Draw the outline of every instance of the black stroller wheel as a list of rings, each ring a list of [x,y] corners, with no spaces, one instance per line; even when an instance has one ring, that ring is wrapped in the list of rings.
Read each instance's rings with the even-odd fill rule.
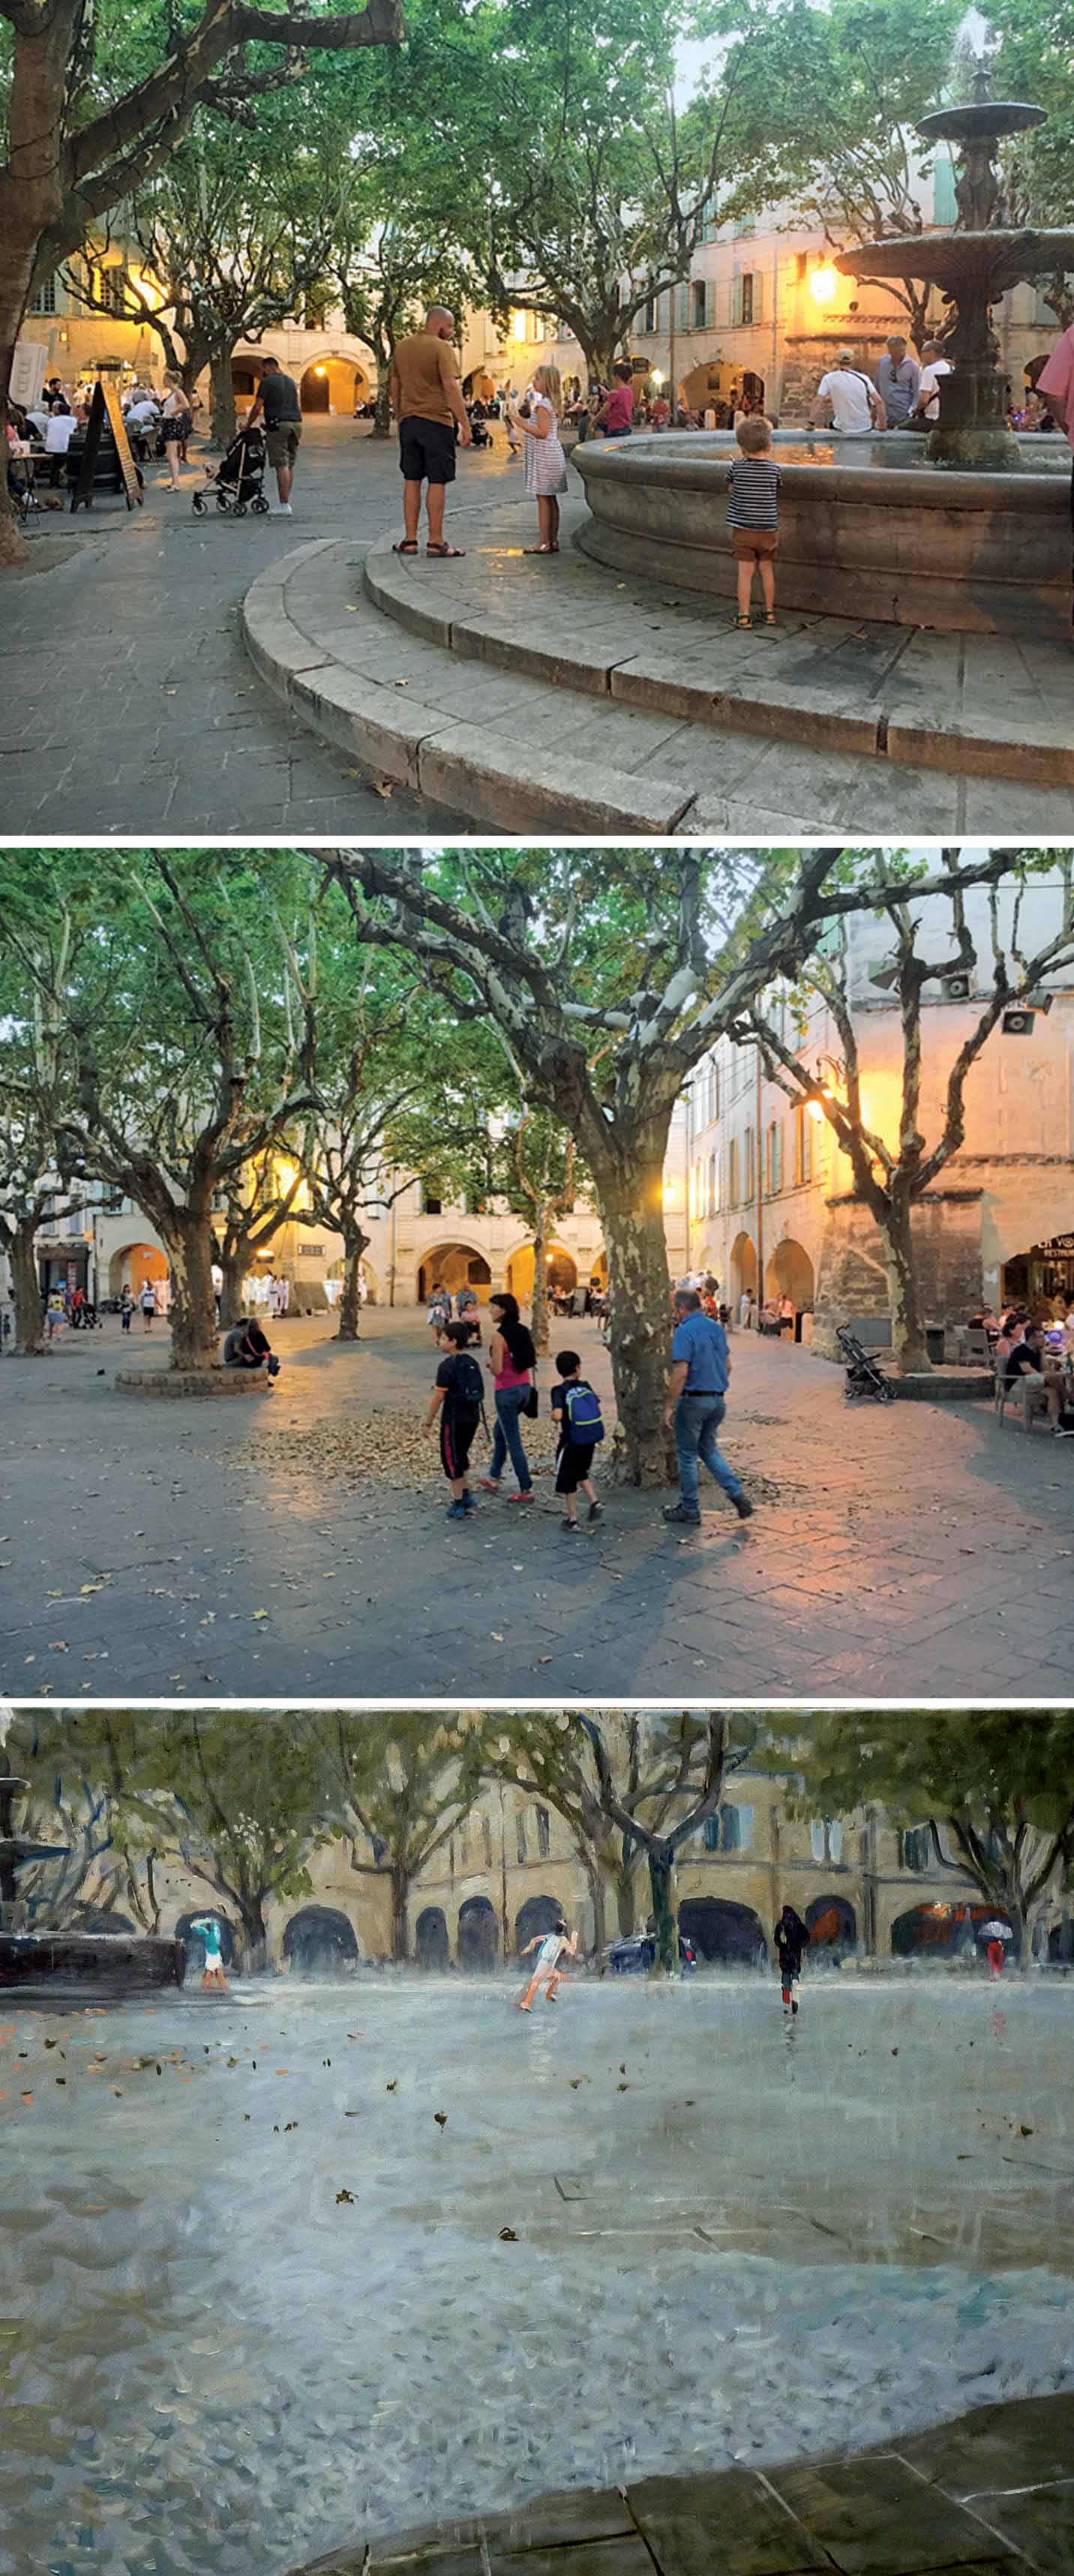
[[[195,514],[204,515],[206,507],[205,495],[196,491],[192,497],[192,504]]]
[[[247,514],[247,506],[245,502],[237,501],[234,506],[234,515],[241,518]]]
[[[263,494],[257,496],[250,505],[253,513],[260,515],[269,515],[269,503]]]
[[[216,505],[219,512],[226,514],[231,507],[230,496],[221,488],[216,494]]]

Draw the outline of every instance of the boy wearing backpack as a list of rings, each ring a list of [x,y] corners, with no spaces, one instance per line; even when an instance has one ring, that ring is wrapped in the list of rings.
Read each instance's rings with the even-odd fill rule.
[[[590,1476],[596,1445],[605,1437],[599,1400],[590,1383],[582,1378],[580,1356],[569,1350],[556,1355],[555,1361],[559,1382],[551,1391],[551,1407],[561,1426],[555,1491],[564,1502],[563,1531],[578,1532],[577,1497],[579,1487],[587,1497],[589,1521],[594,1521],[602,1509]]]
[[[483,1381],[480,1366],[467,1349],[471,1328],[464,1322],[444,1322],[437,1339],[444,1354],[439,1363],[424,1427],[431,1436],[439,1413],[440,1460],[451,1487],[452,1498],[446,1517],[459,1522],[474,1512],[477,1506],[467,1484],[470,1450],[483,1408]]]

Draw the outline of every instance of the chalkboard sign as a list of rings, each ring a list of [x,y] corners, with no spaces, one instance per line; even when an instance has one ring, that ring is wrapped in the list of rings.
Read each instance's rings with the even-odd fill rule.
[[[98,458],[106,420],[115,447],[117,488],[122,483],[128,509],[142,503],[141,481],[130,448],[116,387],[99,379],[92,397],[80,469],[71,497],[72,513],[82,504],[92,506]]]

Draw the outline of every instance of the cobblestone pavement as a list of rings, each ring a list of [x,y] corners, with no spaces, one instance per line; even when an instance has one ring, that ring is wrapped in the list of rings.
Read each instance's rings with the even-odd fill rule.
[[[363,1344],[339,1347],[327,1318],[288,1321],[277,1336],[285,1364],[275,1392],[237,1403],[159,1403],[115,1390],[116,1363],[165,1367],[167,1340],[121,1342],[117,1325],[35,1362],[0,1361],[0,1688],[13,1696],[147,1694],[556,1697],[1067,1697],[1074,1651],[1072,1446],[995,1419],[988,1404],[846,1408],[840,1371],[808,1353],[737,1335],[724,1446],[757,1503],[745,1525],[707,1485],[700,1533],[667,1533],[656,1494],[608,1490],[604,1519],[574,1542],[563,1537],[547,1471],[529,1513],[491,1499],[470,1524],[447,1525],[434,1450],[416,1485],[392,1474],[390,1416],[419,1419],[433,1370],[423,1316],[367,1309]],[[363,1437],[383,1444],[383,1478],[341,1474],[338,1448]],[[570,1328],[597,1383],[608,1388],[607,1358],[590,1324]]]
[[[371,443],[365,424],[308,420],[305,427],[292,516],[230,520],[195,516],[190,500],[204,473],[190,470],[177,497],[151,477],[142,511],[129,515],[121,502],[98,501],[92,519],[49,516],[27,543],[34,564],[66,548],[55,568],[3,579],[4,634],[0,648],[0,810],[3,832],[12,836],[333,834],[411,834],[446,827],[402,789],[382,801],[343,754],[317,742],[270,699],[245,658],[238,631],[238,606],[256,574],[306,538],[329,536],[370,540],[390,528],[399,510],[397,451]],[[492,454],[463,456],[453,507],[457,513],[490,488],[505,495],[522,481],[500,440]]]
[[[304,2576],[377,2576],[380,2570],[431,2576],[790,2576],[816,2570],[843,2571],[843,2576],[920,2576],[957,2569],[965,2576],[994,2576],[1032,2570],[1036,2576],[1070,2576],[1074,2566],[1074,2397],[1058,2396],[977,2409],[937,2431],[892,2447],[757,2472],[748,2468],[632,2481],[622,2489],[549,2493],[513,2514],[430,2528],[320,2559]]]

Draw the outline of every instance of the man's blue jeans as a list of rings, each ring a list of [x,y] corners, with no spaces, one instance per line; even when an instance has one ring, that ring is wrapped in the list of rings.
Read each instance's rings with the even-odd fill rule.
[[[726,1407],[723,1395],[683,1393],[675,1409],[674,1426],[682,1505],[688,1510],[699,1511],[699,1457],[724,1491],[734,1500],[743,1495],[743,1487],[718,1448],[716,1434],[724,1418]]]
[[[520,1424],[529,1395],[529,1386],[524,1386],[495,1391],[495,1420],[492,1455],[489,1472],[491,1480],[499,1482],[508,1454],[515,1470],[520,1490],[529,1491],[533,1482],[521,1437]]]

